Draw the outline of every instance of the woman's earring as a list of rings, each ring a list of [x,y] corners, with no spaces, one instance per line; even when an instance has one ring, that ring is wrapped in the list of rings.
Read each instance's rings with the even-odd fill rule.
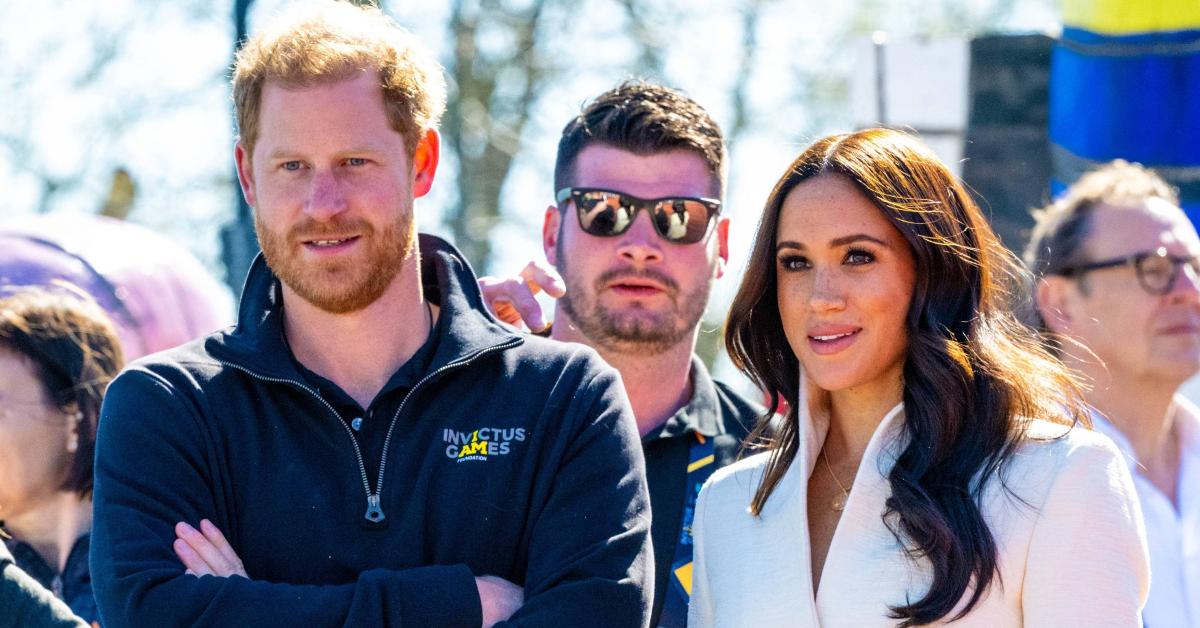
[[[66,447],[68,453],[74,454],[78,450],[79,440],[79,430],[83,417],[82,411],[76,411],[71,417],[71,428],[69,432]]]

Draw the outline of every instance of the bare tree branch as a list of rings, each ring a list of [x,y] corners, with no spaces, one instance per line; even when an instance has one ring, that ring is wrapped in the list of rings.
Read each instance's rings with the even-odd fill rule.
[[[522,144],[522,135],[548,75],[541,62],[538,37],[547,0],[536,0],[520,11],[508,9],[494,0],[455,0],[451,8],[450,25],[455,44],[451,74],[455,91],[450,101],[443,126],[458,158],[458,201],[451,211],[448,222],[458,246],[476,267],[485,268],[491,254],[490,233],[500,219],[500,192]],[[503,27],[514,42],[506,54],[485,50],[480,46],[481,24]]]

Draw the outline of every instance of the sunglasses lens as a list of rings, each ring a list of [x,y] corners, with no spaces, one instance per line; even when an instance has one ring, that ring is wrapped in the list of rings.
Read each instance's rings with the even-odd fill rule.
[[[626,231],[632,222],[641,201],[618,193],[602,190],[578,190],[573,194],[582,230],[591,235],[604,237],[620,235]],[[683,244],[699,242],[707,234],[711,211],[705,203],[697,199],[679,198],[658,201],[649,209],[650,217],[658,234],[665,240]]]
[[[702,202],[692,199],[672,199],[657,203],[652,213],[657,231],[666,240],[678,243],[695,243],[703,239],[707,232],[710,214],[709,208]]]
[[[631,221],[631,209],[622,205],[620,195],[601,191],[589,191],[579,194],[576,198],[577,208],[581,227],[583,231],[589,234],[599,236],[610,236],[622,233],[628,226]]]

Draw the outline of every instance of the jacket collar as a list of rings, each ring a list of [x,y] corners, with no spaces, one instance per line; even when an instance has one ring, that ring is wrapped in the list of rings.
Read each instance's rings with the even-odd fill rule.
[[[808,530],[807,488],[830,424],[828,393],[819,389],[802,375],[800,398],[797,403],[799,448],[796,457],[763,507],[762,522],[778,531],[773,538],[787,538],[778,554],[797,557],[789,568],[792,581],[800,583],[802,599],[810,601],[800,606],[808,616],[806,625],[819,626],[818,601],[811,572],[811,551],[807,534],[795,535],[794,530]],[[826,577],[833,571],[843,567],[846,542],[854,543],[877,531],[890,490],[886,476],[907,443],[904,431],[904,405],[900,403],[885,414],[869,441],[850,489],[850,494],[837,529],[829,546],[822,578],[822,597],[829,597]]]
[[[1182,456],[1200,457],[1200,412],[1194,404],[1181,394],[1176,393],[1169,411],[1176,413],[1173,418],[1176,434],[1180,440],[1179,444]],[[1108,420],[1104,415],[1094,408],[1090,408],[1093,430],[1102,434],[1114,441],[1135,478],[1142,476],[1142,467],[1136,457],[1132,444],[1126,435]]]
[[[721,417],[721,408],[713,380],[702,360],[698,356],[692,355],[689,374],[693,394],[686,405],[681,408],[661,426],[644,437],[642,441],[647,442],[660,438],[671,438],[693,432],[712,438],[725,432]]]
[[[439,322],[434,328],[439,335],[437,351],[429,366],[429,372],[492,348],[515,346],[524,341],[520,335],[507,328],[486,310],[475,276],[465,258],[450,244],[435,235],[419,234],[418,243],[423,291],[427,299],[440,307]],[[243,288],[237,323],[232,330],[211,335],[205,341],[205,349],[219,360],[263,376],[299,381],[303,379],[291,360],[279,358],[290,353],[283,332],[283,306],[280,282],[260,253],[252,263]]]

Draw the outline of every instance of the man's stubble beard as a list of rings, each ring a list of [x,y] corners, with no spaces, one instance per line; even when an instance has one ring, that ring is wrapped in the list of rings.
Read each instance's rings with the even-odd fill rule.
[[[693,336],[706,308],[713,281],[704,281],[692,292],[682,293],[679,284],[672,278],[656,270],[613,270],[600,274],[589,287],[572,274],[560,237],[555,245],[559,272],[566,285],[566,294],[558,300],[569,319],[596,348],[617,353],[638,353],[652,355],[664,353]],[[667,312],[653,312],[649,310],[625,313],[615,312],[600,304],[597,297],[603,285],[618,277],[641,277],[652,278],[666,286],[672,306]]]
[[[397,220],[378,232],[363,219],[341,220],[319,223],[310,219],[289,229],[285,236],[267,228],[255,213],[255,230],[267,264],[280,280],[299,296],[321,310],[335,314],[343,314],[361,310],[377,300],[389,287],[415,249],[415,228],[410,204],[408,211],[400,211]],[[301,261],[299,249],[301,240],[319,239],[323,235],[335,236],[350,231],[359,233],[362,241],[358,245],[368,247],[364,261],[341,260],[319,265]]]

